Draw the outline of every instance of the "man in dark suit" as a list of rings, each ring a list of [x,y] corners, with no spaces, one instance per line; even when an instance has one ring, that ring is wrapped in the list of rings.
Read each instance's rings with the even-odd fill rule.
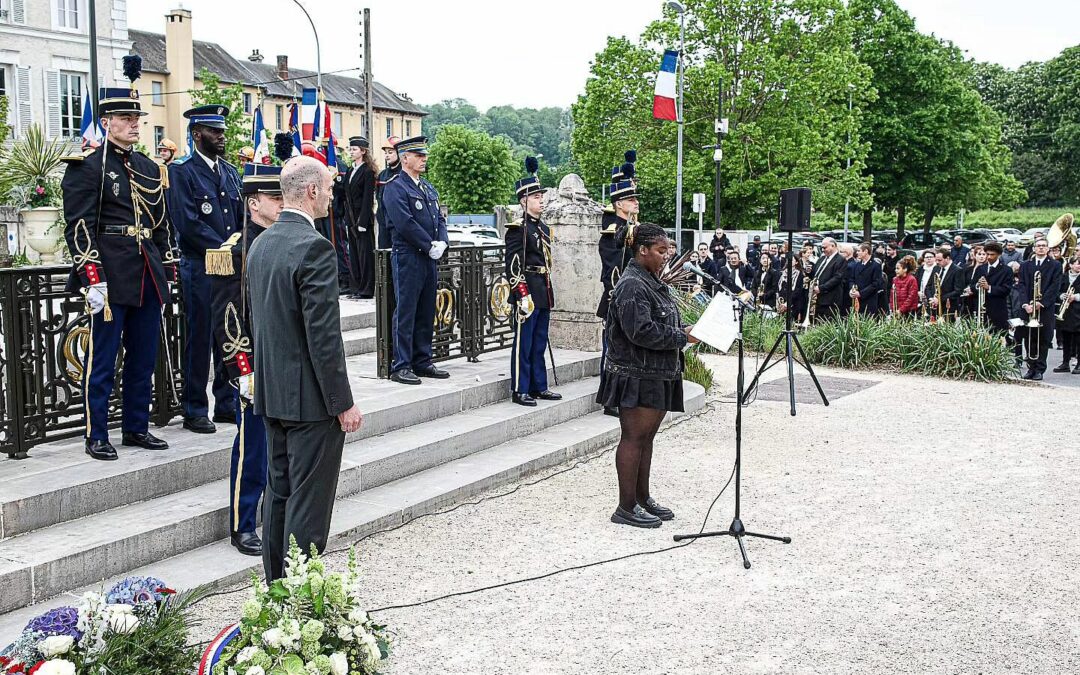
[[[996,242],[990,242],[983,246],[988,259],[975,273],[972,291],[977,295],[981,288],[985,294],[984,314],[992,332],[1003,335],[1008,332],[1008,303],[1013,284],[1013,273],[1000,259],[1003,252],[1001,244]]]
[[[351,289],[353,297],[365,299],[374,297],[375,281],[375,238],[374,203],[376,184],[375,166],[370,154],[369,142],[365,137],[357,136],[349,139],[349,152],[353,161],[352,167],[345,176],[345,190],[348,213]]]
[[[965,276],[962,269],[952,263],[951,256],[951,247],[943,246],[936,253],[937,269],[927,288],[927,293],[930,305],[939,319],[948,320],[956,317],[960,307],[960,298],[966,283]]]
[[[212,345],[211,311],[211,284],[207,277],[204,262],[207,251],[219,248],[242,225],[241,180],[236,168],[224,160],[227,107],[219,105],[205,105],[188,110],[183,115],[190,120],[190,133],[193,144],[193,155],[182,164],[172,164],[169,170],[170,184],[168,203],[182,253],[180,272],[183,291],[186,326],[184,353],[183,428],[199,433],[214,433],[217,429],[208,417],[207,383],[213,361],[214,422],[232,423],[235,419],[236,391],[230,384],[223,366],[223,354]]]
[[[823,319],[839,316],[842,311],[846,277],[846,260],[839,254],[836,241],[832,237],[827,237],[821,242],[822,254],[814,267],[811,278],[817,282],[817,301],[816,316]],[[814,303],[812,297],[809,302]]]
[[[866,242],[859,244],[856,254],[856,260],[850,280],[851,286],[850,297],[859,299],[859,312],[863,315],[876,315],[878,311],[878,304],[879,294],[884,285],[884,278],[880,263],[873,259],[871,245]]]
[[[1062,275],[1061,264],[1049,257],[1047,240],[1042,236],[1033,241],[1033,258],[1022,263],[1017,281],[1017,289],[1022,305],[1022,315],[1030,320],[1036,317],[1041,326],[1037,328],[1019,327],[1017,331],[1023,340],[1027,355],[1028,369],[1022,378],[1041,381],[1047,366],[1046,362],[1049,346],[1054,333],[1057,305]],[[1038,274],[1038,299],[1035,293],[1036,274]]]
[[[745,290],[750,290],[752,284],[754,271],[746,265],[742,264],[737,251],[733,250],[727,253],[728,264],[718,270],[717,279],[724,288],[736,295]]]
[[[698,266],[707,274],[714,277],[718,274],[718,268],[713,260],[707,243],[703,242],[697,246],[698,258]],[[703,279],[700,281],[705,292],[712,296],[713,290],[713,283]]]
[[[284,208],[277,222],[257,239],[249,251],[247,273],[254,341],[256,345],[254,413],[263,417],[267,431],[268,477],[263,510],[263,565],[268,582],[282,577],[290,535],[305,552],[314,544],[320,552],[326,548],[345,434],[358,430],[363,419],[353,401],[341,335],[337,287],[337,260],[333,245],[315,230],[315,219],[327,216],[333,181],[329,170],[316,159],[296,156],[285,164],[280,177]]]

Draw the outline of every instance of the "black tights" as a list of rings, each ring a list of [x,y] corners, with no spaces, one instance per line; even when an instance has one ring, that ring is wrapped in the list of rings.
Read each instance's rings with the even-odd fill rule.
[[[1062,363],[1068,365],[1073,357],[1080,359],[1080,332],[1076,332],[1059,330],[1063,355]],[[1080,361],[1076,364],[1080,367]]]
[[[664,410],[641,407],[620,408],[621,438],[615,454],[615,460],[619,485],[619,505],[627,511],[633,511],[636,504],[646,502],[650,496],[649,481],[653,448],[653,440],[666,414]]]

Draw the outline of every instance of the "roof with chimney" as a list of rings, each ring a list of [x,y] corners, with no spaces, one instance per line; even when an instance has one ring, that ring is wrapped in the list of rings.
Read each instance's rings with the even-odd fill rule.
[[[268,96],[287,98],[299,97],[302,87],[314,87],[317,80],[316,72],[288,67],[289,82],[279,78],[276,64],[237,60],[216,43],[193,40],[193,59],[196,76],[203,67],[219,76],[222,82],[228,84],[242,83],[264,89]],[[128,29],[129,38],[133,44],[130,52],[139,54],[143,60],[143,71],[168,74],[166,55],[166,40],[164,34]],[[338,74],[322,74],[323,95],[328,103],[363,107],[364,101],[364,81],[362,77],[349,77]],[[373,108],[421,116],[428,114],[425,110],[376,81],[373,84]]]

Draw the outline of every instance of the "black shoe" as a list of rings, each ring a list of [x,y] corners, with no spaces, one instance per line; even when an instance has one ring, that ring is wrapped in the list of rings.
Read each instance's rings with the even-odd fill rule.
[[[201,416],[197,417],[184,417],[183,428],[197,433],[208,434],[216,432],[216,427],[207,416]]]
[[[1030,370],[1029,370],[1022,375],[1022,379],[1029,380],[1034,379],[1034,371]]]
[[[1054,373],[1065,373],[1070,372],[1071,369],[1068,363],[1064,363],[1052,369]]]
[[[609,407],[605,406],[602,412],[606,415],[618,418],[620,417],[620,410],[616,407]]]
[[[1078,365],[1073,368],[1071,372],[1071,374],[1075,374],[1080,375],[1080,363],[1078,363]]]
[[[250,556],[261,556],[262,552],[262,542],[255,532],[245,532],[243,533],[233,533],[231,536],[231,544],[242,554]]]
[[[231,413],[216,413],[212,419],[213,423],[232,424],[236,424],[236,418],[235,414]]]
[[[635,506],[634,511],[630,512],[619,506],[611,517],[611,522],[618,524],[623,524],[643,528],[647,528],[651,529],[660,527],[662,521],[657,517],[646,512],[639,506]]]
[[[361,294],[357,297],[362,300],[369,300],[374,298],[374,295],[370,294]]]
[[[449,372],[440,369],[432,365],[430,367],[422,369],[415,369],[415,374],[420,377],[424,378],[441,379],[448,379],[450,376]]]
[[[108,440],[87,440],[85,443],[85,452],[94,459],[105,461],[113,461],[119,459],[115,449]]]
[[[1042,381],[1043,379],[1043,373],[1033,373],[1031,377],[1027,379],[1029,379],[1035,381]]]
[[[131,432],[124,432],[122,435],[122,446],[135,446],[150,450],[160,450],[167,449],[169,446],[167,442],[154,436],[148,432],[139,433]]]
[[[417,385],[421,384],[421,380],[408,368],[404,368],[391,374],[390,379],[395,382],[402,384],[413,385]]]
[[[658,504],[651,496],[646,502],[639,504],[642,509],[663,521],[668,521],[674,519],[674,514],[672,510]]]
[[[516,404],[529,407],[533,407],[537,406],[536,400],[529,395],[516,392],[512,393],[512,402]]]
[[[560,400],[562,399],[562,395],[549,390],[542,391],[544,392],[534,393],[530,392],[530,396],[535,399],[554,401]]]

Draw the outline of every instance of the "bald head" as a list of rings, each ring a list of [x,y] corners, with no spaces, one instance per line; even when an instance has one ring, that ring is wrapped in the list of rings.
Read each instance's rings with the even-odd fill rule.
[[[312,157],[301,156],[290,159],[283,167],[280,178],[284,207],[300,210],[315,218],[327,217],[331,195],[332,177],[326,166]]]

